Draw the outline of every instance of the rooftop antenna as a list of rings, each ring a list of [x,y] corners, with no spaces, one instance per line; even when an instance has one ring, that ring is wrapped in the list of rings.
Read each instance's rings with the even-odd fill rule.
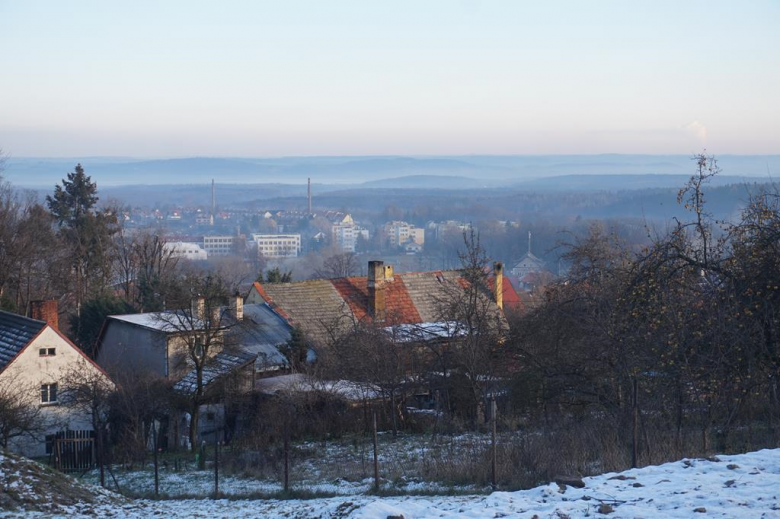
[[[210,222],[210,226],[214,226],[216,208],[215,193],[215,184],[214,179],[212,179],[211,192],[211,207]]]
[[[311,179],[309,176],[308,181],[308,189],[307,193],[308,205],[308,214],[312,214],[312,202],[311,183]]]

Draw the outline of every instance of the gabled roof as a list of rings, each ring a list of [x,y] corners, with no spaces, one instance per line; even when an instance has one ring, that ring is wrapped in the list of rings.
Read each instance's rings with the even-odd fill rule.
[[[0,311],[0,372],[47,326],[47,323],[4,311]]]
[[[298,282],[265,284],[254,283],[253,288],[262,299],[278,314],[294,326],[301,326],[309,340],[322,344],[334,335],[344,333],[359,322],[372,322],[369,307],[367,277],[348,277],[329,280],[315,280]],[[446,320],[443,310],[447,299],[454,291],[462,290],[467,284],[459,271],[433,271],[426,272],[395,274],[391,280],[385,281],[386,318],[383,324],[390,326],[409,324],[438,323]]]
[[[203,387],[206,388],[212,383],[224,376],[241,368],[246,367],[254,362],[256,356],[242,351],[222,351],[214,356],[204,367],[202,377]],[[197,388],[197,371],[194,369],[189,372],[181,379],[174,384],[174,390],[188,394],[194,393]]]
[[[8,312],[0,311],[0,373],[15,359],[19,356],[30,343],[48,327],[77,352],[90,364],[102,373],[109,381],[110,378],[106,371],[96,363],[60,331],[45,322]]]

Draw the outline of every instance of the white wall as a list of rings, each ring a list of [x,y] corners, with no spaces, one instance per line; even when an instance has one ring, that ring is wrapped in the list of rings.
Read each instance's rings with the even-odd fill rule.
[[[0,375],[0,383],[10,383],[29,396],[30,405],[39,406],[41,412],[40,416],[45,430],[38,441],[25,438],[18,438],[11,444],[11,449],[29,457],[45,455],[45,434],[53,434],[62,429],[81,430],[91,430],[91,416],[83,411],[61,404],[47,405],[40,402],[40,384],[58,383],[58,399],[62,399],[63,381],[71,370],[92,370],[100,372],[93,364],[86,360],[78,350],[59,335],[48,325],[43,331]],[[39,348],[56,348],[55,356],[40,357]]]

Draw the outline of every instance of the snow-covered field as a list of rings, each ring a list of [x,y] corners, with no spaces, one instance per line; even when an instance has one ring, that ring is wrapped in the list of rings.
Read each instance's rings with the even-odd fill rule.
[[[739,455],[688,460],[586,478],[584,488],[561,487],[554,483],[529,490],[514,492],[496,492],[489,495],[445,497],[406,497],[378,498],[366,495],[308,500],[207,500],[138,501],[128,504],[96,504],[90,511],[100,517],[239,517],[288,518],[385,518],[402,515],[406,519],[462,517],[469,518],[518,517],[524,518],[609,517],[636,518],[724,517],[731,518],[780,518],[780,448]],[[65,507],[62,515],[77,515],[77,510]]]

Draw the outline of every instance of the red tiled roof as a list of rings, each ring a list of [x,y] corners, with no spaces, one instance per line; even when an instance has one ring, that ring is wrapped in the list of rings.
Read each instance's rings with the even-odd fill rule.
[[[522,300],[512,284],[510,279],[506,276],[503,276],[502,280],[503,290],[503,303],[506,308],[514,310],[524,310],[524,305]],[[494,291],[495,282],[495,278],[491,276],[488,280],[488,284],[491,291]]]
[[[347,330],[358,322],[370,322],[367,277],[349,277],[329,280],[315,280],[287,283],[266,284],[254,283],[253,288],[262,299],[279,315],[294,325],[298,325],[315,341],[324,342],[335,333]],[[459,271],[434,271],[396,274],[392,280],[385,282],[386,322],[389,326],[435,322],[446,319],[443,313],[442,301],[452,294],[452,289],[466,289],[468,284]],[[505,300],[509,299],[510,305],[519,300],[517,294],[505,280]]]
[[[403,281],[402,275],[396,275],[393,280],[385,282],[386,313],[388,325],[401,324],[414,324],[423,322],[409,294]],[[333,285],[346,302],[357,319],[370,321],[368,301],[367,277],[350,277],[331,280]]]

